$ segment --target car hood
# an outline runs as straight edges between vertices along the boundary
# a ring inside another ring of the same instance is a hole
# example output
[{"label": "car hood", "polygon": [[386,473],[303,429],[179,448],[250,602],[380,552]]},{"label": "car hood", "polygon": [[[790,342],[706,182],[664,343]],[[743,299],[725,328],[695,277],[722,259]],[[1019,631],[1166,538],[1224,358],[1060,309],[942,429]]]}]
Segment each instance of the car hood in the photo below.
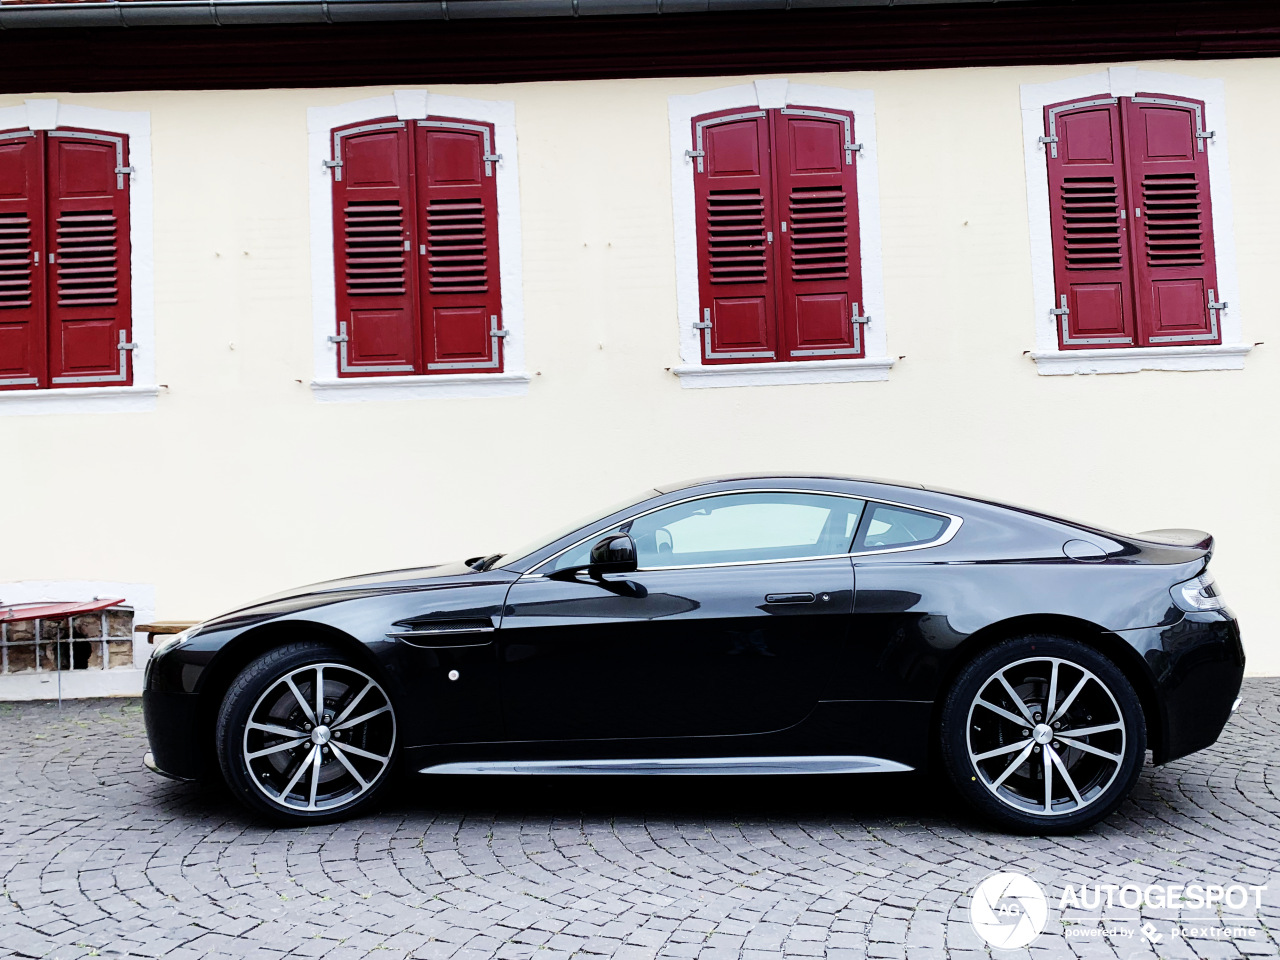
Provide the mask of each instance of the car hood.
[{"label": "car hood", "polygon": [[469,580],[479,577],[512,577],[500,570],[478,572],[462,561],[442,564],[385,571],[309,584],[267,596],[209,619],[202,624],[204,628],[219,625],[242,624],[246,619],[259,620],[267,616],[275,616],[361,597],[392,593]]}]

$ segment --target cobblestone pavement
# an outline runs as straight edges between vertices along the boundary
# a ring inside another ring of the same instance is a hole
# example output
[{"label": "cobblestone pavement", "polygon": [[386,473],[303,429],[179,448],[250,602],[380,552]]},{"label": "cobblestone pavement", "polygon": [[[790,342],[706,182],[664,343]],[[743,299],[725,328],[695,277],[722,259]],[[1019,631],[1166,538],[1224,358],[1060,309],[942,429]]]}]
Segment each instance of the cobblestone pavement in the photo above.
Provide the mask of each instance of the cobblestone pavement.
[{"label": "cobblestone pavement", "polygon": [[[101,700],[66,705],[0,703],[0,957],[201,957],[454,958],[666,957],[749,960],[777,957],[977,958],[989,953],[967,918],[974,885],[995,871],[1014,870],[1034,876],[1049,897],[1048,924],[1029,949],[993,953],[998,958],[1277,956],[1280,902],[1280,685],[1280,680],[1247,680],[1244,705],[1216,747],[1162,768],[1146,768],[1133,799],[1104,824],[1079,837],[1021,838],[1000,835],[957,812],[945,792],[918,778],[581,779],[473,778],[407,780],[379,814],[344,824],[298,830],[271,829],[248,818],[226,795],[156,778],[140,767],[145,741],[138,702]],[[1059,909],[1064,887],[1084,883],[1268,885],[1260,906],[1237,911],[1141,908]],[[1161,942],[1154,944],[1138,930],[1147,920]],[[1193,935],[1174,935],[1175,920]]]}]

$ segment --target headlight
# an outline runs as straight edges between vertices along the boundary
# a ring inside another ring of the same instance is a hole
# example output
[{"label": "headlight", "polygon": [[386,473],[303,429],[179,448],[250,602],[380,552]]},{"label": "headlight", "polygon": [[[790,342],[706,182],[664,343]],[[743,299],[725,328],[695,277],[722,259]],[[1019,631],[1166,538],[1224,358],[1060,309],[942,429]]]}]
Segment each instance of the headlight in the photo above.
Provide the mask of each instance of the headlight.
[{"label": "headlight", "polygon": [[1222,609],[1225,604],[1217,589],[1213,576],[1207,570],[1197,577],[1175,585],[1170,589],[1176,607],[1186,612],[1202,612]]},{"label": "headlight", "polygon": [[167,636],[157,642],[154,646],[153,656],[157,655],[166,650],[186,642],[200,632],[202,625],[196,625],[185,630],[177,634]]}]

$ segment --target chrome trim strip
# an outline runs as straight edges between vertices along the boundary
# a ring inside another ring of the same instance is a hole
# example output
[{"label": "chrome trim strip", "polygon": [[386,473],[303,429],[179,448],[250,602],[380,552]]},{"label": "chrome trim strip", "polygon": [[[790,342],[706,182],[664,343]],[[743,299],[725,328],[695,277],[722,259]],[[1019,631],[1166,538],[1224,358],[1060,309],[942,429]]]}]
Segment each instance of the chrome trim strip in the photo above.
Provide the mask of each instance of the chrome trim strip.
[{"label": "chrome trim strip", "polygon": [[428,766],[418,772],[425,774],[579,775],[586,774],[609,775],[786,775],[911,772],[914,768],[898,762],[875,757],[834,755],[826,756],[727,757],[694,758],[479,761],[450,762]]},{"label": "chrome trim strip", "polygon": [[799,493],[842,497],[907,509],[947,518],[951,522],[940,537],[923,544],[847,553],[806,557],[726,562],[722,563],[678,565],[649,568],[638,568],[636,572],[643,572],[798,562],[827,559],[852,558],[925,549],[943,545],[953,539],[964,522],[961,517],[900,502],[839,492],[796,488],[776,488],[769,487],[725,491],[688,497],[658,506],[634,515],[609,527],[599,528],[542,561],[533,568],[521,575],[520,579],[544,578],[535,572],[565,553],[608,529],[628,523],[659,510],[696,500],[719,496],[753,493]]}]

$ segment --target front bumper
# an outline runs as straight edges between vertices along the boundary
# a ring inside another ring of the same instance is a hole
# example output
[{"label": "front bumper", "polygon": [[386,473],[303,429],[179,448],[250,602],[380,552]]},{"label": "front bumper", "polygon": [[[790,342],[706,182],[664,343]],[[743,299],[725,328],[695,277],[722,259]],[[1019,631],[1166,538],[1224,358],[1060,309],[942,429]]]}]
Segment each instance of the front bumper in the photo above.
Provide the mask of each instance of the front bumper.
[{"label": "front bumper", "polygon": [[199,699],[195,694],[176,693],[144,689],[142,701],[144,719],[150,750],[144,759],[146,766],[154,772],[178,780],[198,780],[204,773],[202,752],[198,749],[200,712]]}]

